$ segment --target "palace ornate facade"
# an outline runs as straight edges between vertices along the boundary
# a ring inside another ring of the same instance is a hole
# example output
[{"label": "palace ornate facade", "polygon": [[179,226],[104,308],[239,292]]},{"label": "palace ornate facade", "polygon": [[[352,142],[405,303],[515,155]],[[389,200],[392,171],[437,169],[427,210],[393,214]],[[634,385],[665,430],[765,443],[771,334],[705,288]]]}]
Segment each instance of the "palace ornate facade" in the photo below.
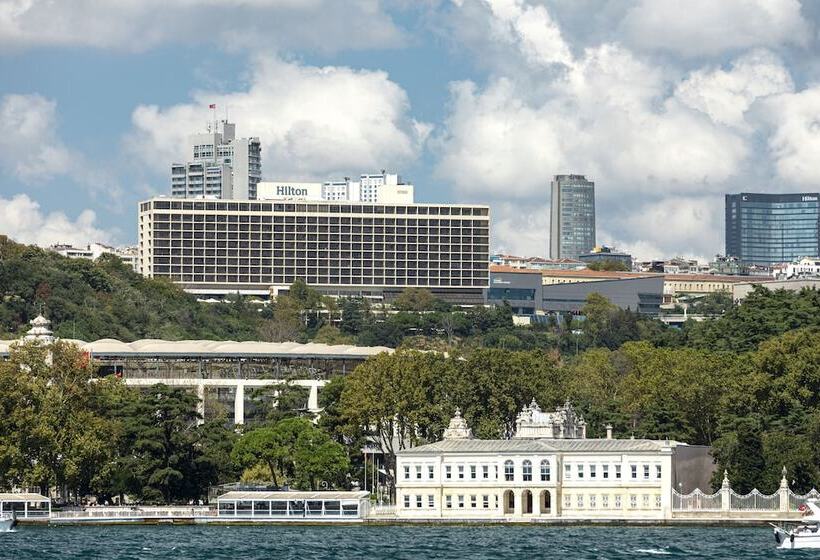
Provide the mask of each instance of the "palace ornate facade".
[{"label": "palace ornate facade", "polygon": [[400,451],[397,455],[397,517],[406,519],[501,520],[522,521],[544,519],[670,519],[672,510],[672,490],[700,482],[704,473],[692,473],[691,465],[703,463],[710,449],[669,440],[614,439],[610,425],[605,439],[586,438],[586,423],[568,402],[553,412],[543,412],[534,400],[518,414],[515,436],[506,440],[481,440],[474,437],[466,421],[457,409],[441,441]]}]

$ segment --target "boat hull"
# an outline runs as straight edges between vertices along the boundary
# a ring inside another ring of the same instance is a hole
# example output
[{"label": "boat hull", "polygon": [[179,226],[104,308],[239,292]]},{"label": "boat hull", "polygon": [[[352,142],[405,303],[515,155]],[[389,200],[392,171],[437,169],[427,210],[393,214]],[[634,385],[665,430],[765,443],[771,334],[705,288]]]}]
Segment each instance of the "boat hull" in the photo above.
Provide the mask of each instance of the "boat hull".
[{"label": "boat hull", "polygon": [[802,534],[784,530],[780,528],[775,528],[774,533],[778,548],[783,549],[820,549],[820,532],[814,533]]},{"label": "boat hull", "polygon": [[7,532],[13,529],[16,522],[14,518],[8,517],[0,518],[0,532]]}]

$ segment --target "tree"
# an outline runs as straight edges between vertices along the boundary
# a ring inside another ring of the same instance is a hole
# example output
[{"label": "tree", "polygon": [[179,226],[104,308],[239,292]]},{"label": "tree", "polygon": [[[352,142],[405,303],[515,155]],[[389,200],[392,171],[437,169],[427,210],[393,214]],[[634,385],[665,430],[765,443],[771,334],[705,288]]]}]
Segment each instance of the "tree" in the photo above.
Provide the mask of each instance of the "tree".
[{"label": "tree", "polygon": [[235,443],[231,452],[231,457],[234,462],[243,469],[247,469],[261,463],[268,467],[271,475],[273,484],[278,487],[279,483],[277,473],[283,471],[282,465],[287,458],[290,450],[281,438],[281,432],[272,427],[261,427],[243,434]]},{"label": "tree", "polygon": [[437,299],[428,289],[411,287],[403,290],[396,299],[393,304],[394,309],[402,311],[412,311],[417,312],[430,311],[434,309],[436,304]]},{"label": "tree", "polygon": [[330,486],[340,486],[350,466],[349,460],[344,448],[338,443],[334,441],[323,431],[311,425],[300,432],[293,449],[294,456],[295,472],[300,487],[307,487],[311,490],[317,490],[321,481]]},{"label": "tree", "polygon": [[588,269],[596,271],[623,271],[625,272],[630,271],[630,267],[626,263],[621,260],[615,259],[605,259],[586,264]]},{"label": "tree", "polygon": [[334,345],[347,345],[355,343],[355,338],[349,335],[345,334],[338,328],[329,324],[321,326],[313,339],[313,342]]},{"label": "tree", "polygon": [[709,293],[693,302],[689,307],[688,312],[692,314],[701,315],[708,315],[712,316],[725,314],[733,305],[732,293],[728,291],[718,291]]},{"label": "tree", "polygon": [[606,347],[613,350],[619,348],[626,341],[639,339],[640,333],[637,316],[629,310],[623,310],[598,293],[592,293],[587,296],[587,300],[581,311],[585,319],[583,326],[584,337],[586,341],[585,345],[596,347]]},{"label": "tree", "polygon": [[301,316],[302,311],[297,300],[288,295],[279,295],[271,305],[271,318],[263,322],[259,329],[259,334],[263,340],[273,342],[285,342],[297,340],[300,336],[304,326]]},{"label": "tree", "polygon": [[771,291],[758,285],[740,304],[731,308],[720,318],[699,322],[689,322],[684,327],[685,341],[688,345],[699,348],[737,352],[754,350],[762,342],[791,330],[809,327],[820,327],[820,290],[804,289],[798,292],[783,290]]},{"label": "tree", "polygon": [[197,445],[197,423],[199,416],[196,410],[197,400],[196,396],[182,389],[156,385],[126,404],[122,414],[125,425],[124,442],[127,455],[124,459],[125,464],[134,474],[135,487],[131,489],[144,500],[154,502],[162,500],[167,504],[179,499],[199,498],[204,490],[191,482],[196,481],[195,463],[201,454]]},{"label": "tree", "polygon": [[89,358],[77,347],[67,342],[56,342],[46,347],[35,343],[13,346],[8,360],[0,363],[0,448],[0,486],[38,486],[46,494],[52,486],[59,489],[63,499],[89,491],[98,464],[106,462],[111,453],[110,444],[116,433],[116,427],[106,421],[101,412],[114,382],[89,383],[92,370]]},{"label": "tree", "polygon": [[373,437],[384,453],[388,484],[395,480],[395,452],[423,440],[430,440],[439,435],[445,426],[448,412],[444,410],[441,378],[448,376],[448,370],[453,363],[440,354],[399,351],[392,354],[383,353],[369,359],[354,370],[345,381],[340,400],[340,409],[350,435],[361,434]]},{"label": "tree", "polygon": [[372,318],[367,300],[360,298],[345,298],[341,300],[341,319],[340,330],[344,333],[353,335],[357,335],[371,322]]}]

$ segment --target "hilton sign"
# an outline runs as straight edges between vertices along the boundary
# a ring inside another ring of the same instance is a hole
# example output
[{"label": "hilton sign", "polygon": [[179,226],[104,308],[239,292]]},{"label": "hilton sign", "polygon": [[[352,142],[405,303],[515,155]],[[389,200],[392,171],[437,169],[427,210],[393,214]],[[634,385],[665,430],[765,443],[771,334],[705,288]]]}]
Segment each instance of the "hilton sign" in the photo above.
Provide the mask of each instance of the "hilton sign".
[{"label": "hilton sign", "polygon": [[300,188],[287,185],[281,186],[276,186],[276,196],[307,196],[308,192],[308,188]]}]

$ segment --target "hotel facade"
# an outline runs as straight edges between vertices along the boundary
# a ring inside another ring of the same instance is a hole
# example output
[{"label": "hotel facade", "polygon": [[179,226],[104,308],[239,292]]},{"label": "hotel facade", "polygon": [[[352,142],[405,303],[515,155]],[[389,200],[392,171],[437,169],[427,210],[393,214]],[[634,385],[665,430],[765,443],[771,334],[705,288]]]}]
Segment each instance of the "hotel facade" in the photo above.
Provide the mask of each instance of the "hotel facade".
[{"label": "hotel facade", "polygon": [[140,271],[146,277],[167,277],[190,292],[202,295],[237,293],[262,295],[282,293],[299,277],[326,295],[377,297],[390,301],[407,287],[421,287],[454,304],[483,304],[483,292],[489,282],[489,206],[473,205],[423,204],[391,204],[303,200],[269,201],[221,200],[188,200],[159,197],[140,203],[138,227]]},{"label": "hotel facade", "polygon": [[397,455],[397,518],[409,519],[494,520],[530,521],[558,519],[578,520],[593,519],[607,520],[632,519],[662,520],[671,518],[673,489],[688,490],[705,486],[712,471],[708,448],[671,441],[614,439],[609,426],[606,439],[587,439],[585,422],[568,403],[552,412],[543,412],[534,401],[518,415],[516,435],[509,440],[481,440],[473,438],[471,430],[457,411],[441,441],[400,451]]}]

